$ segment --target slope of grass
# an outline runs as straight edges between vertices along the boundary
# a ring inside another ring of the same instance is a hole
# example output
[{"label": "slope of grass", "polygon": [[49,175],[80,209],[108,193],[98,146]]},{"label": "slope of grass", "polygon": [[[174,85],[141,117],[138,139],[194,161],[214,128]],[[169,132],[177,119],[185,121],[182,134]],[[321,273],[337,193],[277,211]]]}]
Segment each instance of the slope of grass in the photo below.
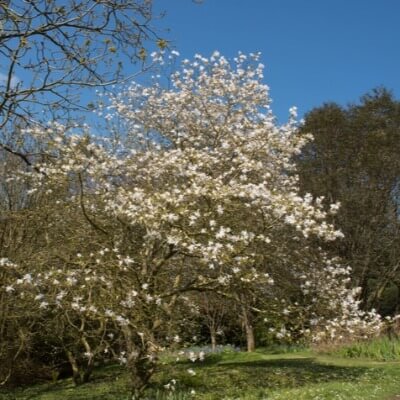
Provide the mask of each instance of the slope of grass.
[{"label": "slope of grass", "polygon": [[[166,359],[159,369],[148,395],[149,400],[187,400],[191,399],[208,400],[260,400],[264,399],[277,400],[331,400],[349,399],[356,400],[386,400],[400,394],[400,362],[376,362],[361,360],[350,360],[327,355],[321,356],[305,351],[293,353],[272,354],[262,350],[250,354],[234,352],[211,355],[202,363],[193,363]],[[61,399],[72,400],[129,400],[129,378],[124,370],[117,366],[107,366],[97,370],[91,383],[75,388],[70,380],[6,392],[0,392],[0,400],[56,400]],[[168,391],[164,387],[172,378],[177,381],[175,391]],[[187,369],[193,369],[197,375],[189,375]]]}]

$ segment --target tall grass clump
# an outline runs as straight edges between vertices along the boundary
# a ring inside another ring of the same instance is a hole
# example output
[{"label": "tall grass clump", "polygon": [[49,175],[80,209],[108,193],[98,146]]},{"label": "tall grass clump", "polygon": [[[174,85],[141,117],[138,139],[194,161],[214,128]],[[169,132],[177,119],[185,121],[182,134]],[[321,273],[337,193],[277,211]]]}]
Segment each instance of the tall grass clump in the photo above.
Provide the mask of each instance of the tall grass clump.
[{"label": "tall grass clump", "polygon": [[400,337],[390,338],[387,335],[382,337],[367,341],[357,341],[334,350],[329,353],[347,358],[361,358],[379,361],[400,361]]}]

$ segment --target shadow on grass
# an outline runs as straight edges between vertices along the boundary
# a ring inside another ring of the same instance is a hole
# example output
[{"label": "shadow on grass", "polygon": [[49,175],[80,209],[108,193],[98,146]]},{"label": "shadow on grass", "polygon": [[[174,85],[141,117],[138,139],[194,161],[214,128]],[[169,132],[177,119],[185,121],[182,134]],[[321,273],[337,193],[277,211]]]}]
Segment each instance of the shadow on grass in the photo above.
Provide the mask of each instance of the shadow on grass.
[{"label": "shadow on grass", "polygon": [[[244,393],[250,393],[275,389],[299,387],[306,385],[337,381],[355,381],[369,370],[367,367],[356,367],[329,365],[320,363],[311,357],[303,358],[261,359],[259,354],[257,359],[246,360],[240,357],[236,360],[229,360],[223,361],[223,357],[213,359],[204,364],[194,363],[176,363],[174,369],[168,367],[169,371],[181,384],[183,388],[194,388],[201,393],[215,393],[216,400],[223,392],[224,396],[233,396],[239,392]],[[189,376],[183,373],[189,368],[193,368],[196,372],[196,376]]]},{"label": "shadow on grass", "polygon": [[128,377],[125,371],[118,365],[102,366],[95,370],[91,380],[87,383],[76,386],[73,383],[71,378],[65,379],[52,383],[39,384],[22,388],[17,388],[12,391],[0,391],[0,400],[34,400],[38,399],[49,400],[92,400],[127,399],[129,394]]},{"label": "shadow on grass", "polygon": [[223,367],[236,368],[250,375],[261,373],[267,376],[274,375],[284,375],[294,378],[300,382],[307,378],[308,383],[314,380],[319,383],[322,379],[327,381],[335,379],[348,380],[356,379],[369,369],[365,367],[355,367],[339,366],[320,363],[310,356],[309,358],[291,358],[267,360],[244,361],[234,362],[225,362],[219,366]]}]

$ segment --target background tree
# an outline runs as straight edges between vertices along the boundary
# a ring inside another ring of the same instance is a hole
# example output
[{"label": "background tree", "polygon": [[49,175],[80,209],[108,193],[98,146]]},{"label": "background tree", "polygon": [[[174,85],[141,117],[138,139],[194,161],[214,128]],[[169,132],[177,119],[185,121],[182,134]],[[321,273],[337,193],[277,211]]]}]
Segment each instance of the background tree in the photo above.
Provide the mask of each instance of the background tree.
[{"label": "background tree", "polygon": [[[303,193],[311,193],[315,196],[324,196],[327,202],[340,202],[341,206],[333,221],[345,235],[344,239],[328,245],[329,250],[341,256],[346,263],[353,268],[353,284],[362,286],[362,297],[365,307],[376,307],[385,314],[393,314],[399,306],[398,288],[400,283],[399,187],[400,165],[400,104],[387,89],[376,89],[362,97],[360,103],[342,107],[336,104],[327,104],[308,113],[301,131],[313,133],[314,140],[305,146],[298,160],[300,184]],[[391,297],[390,304],[388,302],[387,295]]]},{"label": "background tree", "polygon": [[228,300],[223,296],[218,295],[218,293],[207,291],[209,292],[200,293],[198,298],[196,301],[199,311],[199,316],[200,324],[206,327],[208,332],[207,332],[210,339],[212,351],[215,351],[218,343],[218,338],[223,336],[229,328],[230,329],[237,321],[237,314],[233,302]]}]

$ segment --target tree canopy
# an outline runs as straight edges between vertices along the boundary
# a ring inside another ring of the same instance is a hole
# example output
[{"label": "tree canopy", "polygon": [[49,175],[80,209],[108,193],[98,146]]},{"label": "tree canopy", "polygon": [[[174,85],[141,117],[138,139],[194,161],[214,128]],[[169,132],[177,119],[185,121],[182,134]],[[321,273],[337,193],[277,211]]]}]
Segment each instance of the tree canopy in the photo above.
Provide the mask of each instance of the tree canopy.
[{"label": "tree canopy", "polygon": [[377,89],[361,97],[360,103],[342,107],[336,104],[327,104],[308,113],[301,131],[312,132],[314,140],[305,146],[298,160],[301,189],[303,193],[311,193],[316,196],[324,196],[327,202],[340,202],[341,206],[333,221],[344,234],[344,239],[335,243],[330,249],[353,268],[352,278],[355,285],[360,285],[363,289],[362,298],[366,307],[377,307],[384,313],[390,314],[395,312],[399,303],[398,298],[392,299],[391,305],[385,304],[384,291],[394,285],[399,289],[399,253],[400,249],[399,234],[399,225],[400,127],[400,104],[387,89]]}]

